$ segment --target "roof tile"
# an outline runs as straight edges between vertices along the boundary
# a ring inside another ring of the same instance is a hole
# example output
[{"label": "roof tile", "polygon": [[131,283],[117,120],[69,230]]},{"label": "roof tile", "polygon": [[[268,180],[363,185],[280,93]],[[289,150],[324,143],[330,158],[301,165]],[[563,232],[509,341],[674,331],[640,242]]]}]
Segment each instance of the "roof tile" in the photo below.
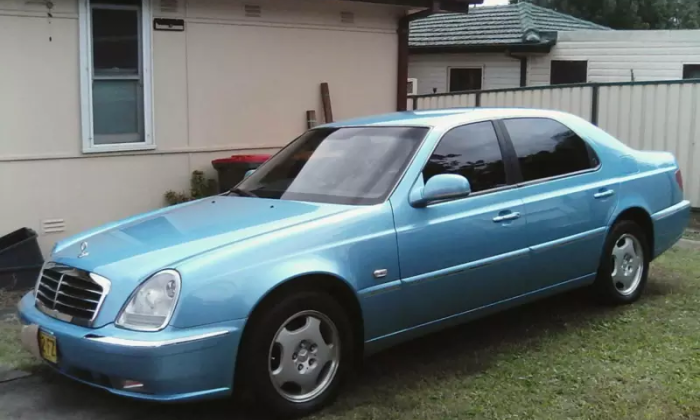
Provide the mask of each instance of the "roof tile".
[{"label": "roof tile", "polygon": [[526,31],[534,31],[538,32],[553,31],[591,30],[611,30],[603,26],[525,2],[521,2],[516,4],[500,6],[470,8],[469,14],[450,13],[442,13],[411,22],[409,43],[411,47],[433,47],[511,45],[525,44],[524,38]]}]

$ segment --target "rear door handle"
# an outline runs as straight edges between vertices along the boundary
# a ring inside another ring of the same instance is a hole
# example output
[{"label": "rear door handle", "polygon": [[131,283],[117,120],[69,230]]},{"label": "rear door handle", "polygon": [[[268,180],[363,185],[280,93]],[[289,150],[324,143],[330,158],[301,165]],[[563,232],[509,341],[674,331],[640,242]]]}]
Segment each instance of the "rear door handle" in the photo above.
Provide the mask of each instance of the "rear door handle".
[{"label": "rear door handle", "polygon": [[518,212],[513,212],[502,215],[493,218],[493,222],[499,223],[500,222],[514,220],[520,218],[521,214]]},{"label": "rear door handle", "polygon": [[599,193],[594,194],[594,198],[597,199],[605,198],[614,195],[614,190],[608,189],[608,190],[597,192]]}]

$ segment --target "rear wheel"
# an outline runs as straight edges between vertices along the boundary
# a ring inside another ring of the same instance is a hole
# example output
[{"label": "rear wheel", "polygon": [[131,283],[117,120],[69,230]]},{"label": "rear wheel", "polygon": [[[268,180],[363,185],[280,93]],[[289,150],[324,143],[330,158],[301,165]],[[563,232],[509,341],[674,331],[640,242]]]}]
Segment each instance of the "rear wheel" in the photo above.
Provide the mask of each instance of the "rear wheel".
[{"label": "rear wheel", "polygon": [[639,299],[646,284],[649,269],[650,253],[647,239],[641,227],[632,221],[624,220],[613,225],[606,241],[597,276],[594,286],[600,298],[608,303],[619,304],[631,303]]},{"label": "rear wheel", "polygon": [[334,398],[352,363],[352,339],[350,322],[342,307],[328,294],[317,292],[297,292],[268,307],[263,315],[252,321],[250,333],[242,349],[240,366],[246,371],[244,386],[249,386],[256,400],[266,409],[280,416],[299,416],[318,410]]}]

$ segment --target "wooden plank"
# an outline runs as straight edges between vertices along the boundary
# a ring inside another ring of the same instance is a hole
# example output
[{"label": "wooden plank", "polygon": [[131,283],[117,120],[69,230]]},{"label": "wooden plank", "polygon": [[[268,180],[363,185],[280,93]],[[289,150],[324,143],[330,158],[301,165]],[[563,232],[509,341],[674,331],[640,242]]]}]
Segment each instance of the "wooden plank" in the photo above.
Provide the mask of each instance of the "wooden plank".
[{"label": "wooden plank", "polygon": [[324,82],[321,85],[321,92],[324,114],[326,123],[330,123],[334,121],[333,118],[331,102],[328,83]]},{"label": "wooden plank", "polygon": [[307,121],[307,128],[310,129],[316,126],[317,121],[316,118],[316,114],[315,110],[308,110],[306,111]]}]

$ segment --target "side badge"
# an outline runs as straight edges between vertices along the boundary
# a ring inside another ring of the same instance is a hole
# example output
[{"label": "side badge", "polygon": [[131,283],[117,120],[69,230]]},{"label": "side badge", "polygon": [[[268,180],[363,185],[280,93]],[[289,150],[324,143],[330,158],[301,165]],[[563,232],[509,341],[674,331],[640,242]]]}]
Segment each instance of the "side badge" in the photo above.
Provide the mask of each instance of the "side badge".
[{"label": "side badge", "polygon": [[378,279],[386,277],[388,273],[388,270],[386,269],[378,269],[373,272],[373,276]]}]

